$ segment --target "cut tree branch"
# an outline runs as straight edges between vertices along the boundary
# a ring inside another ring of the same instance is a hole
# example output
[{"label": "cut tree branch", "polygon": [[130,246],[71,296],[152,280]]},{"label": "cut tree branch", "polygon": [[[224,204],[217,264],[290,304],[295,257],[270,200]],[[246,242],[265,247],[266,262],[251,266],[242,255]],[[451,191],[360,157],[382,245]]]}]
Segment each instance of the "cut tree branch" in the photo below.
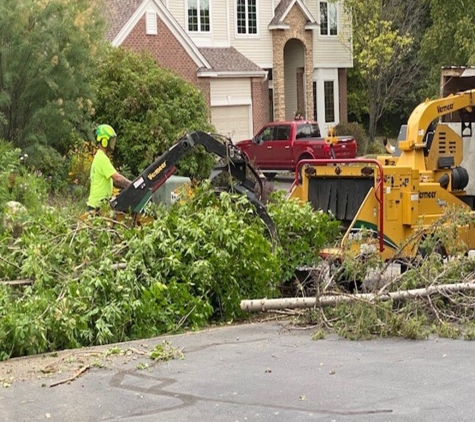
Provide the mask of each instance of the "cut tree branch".
[{"label": "cut tree branch", "polygon": [[369,302],[385,301],[390,300],[404,300],[410,298],[427,297],[433,294],[441,294],[475,290],[475,279],[470,282],[433,286],[423,288],[378,294],[373,293],[346,295],[325,295],[317,297],[297,298],[267,299],[242,300],[240,305],[242,310],[250,312],[254,312],[283,309],[291,309],[314,308],[320,306],[327,306],[345,302],[351,302],[359,300],[365,300]]},{"label": "cut tree branch", "polygon": [[75,373],[72,377],[59,381],[56,382],[51,384],[50,387],[54,387],[63,384],[68,383],[73,381],[80,376],[85,372],[90,369],[90,366],[85,366],[76,371]]}]

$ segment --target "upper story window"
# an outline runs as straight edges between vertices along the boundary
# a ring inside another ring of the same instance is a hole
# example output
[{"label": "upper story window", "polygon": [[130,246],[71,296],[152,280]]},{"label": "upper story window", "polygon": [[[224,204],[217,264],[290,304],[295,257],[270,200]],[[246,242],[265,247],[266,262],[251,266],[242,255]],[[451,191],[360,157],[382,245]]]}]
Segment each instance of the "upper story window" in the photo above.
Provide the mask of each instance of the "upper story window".
[{"label": "upper story window", "polygon": [[188,12],[188,31],[193,32],[210,32],[210,21],[209,4],[209,0],[188,0],[187,14]]},{"label": "upper story window", "polygon": [[237,0],[237,34],[257,34],[257,0]]},{"label": "upper story window", "polygon": [[320,1],[320,35],[338,35],[337,22],[337,3],[324,1]]}]

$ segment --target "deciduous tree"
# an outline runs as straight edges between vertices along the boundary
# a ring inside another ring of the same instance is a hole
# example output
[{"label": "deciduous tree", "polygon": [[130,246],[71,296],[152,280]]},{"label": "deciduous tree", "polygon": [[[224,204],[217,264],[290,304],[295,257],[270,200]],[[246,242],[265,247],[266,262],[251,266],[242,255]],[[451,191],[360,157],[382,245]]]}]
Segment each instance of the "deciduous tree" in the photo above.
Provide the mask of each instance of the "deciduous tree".
[{"label": "deciduous tree", "polygon": [[369,136],[372,141],[376,133],[377,124],[383,113],[402,100],[407,99],[408,94],[412,92],[415,83],[419,77],[420,65],[417,54],[417,38],[424,20],[427,2],[422,0],[345,0],[345,8],[352,18],[353,36],[354,62],[358,77],[364,89],[365,102],[363,111],[369,115]]},{"label": "deciduous tree", "polygon": [[[172,72],[158,66],[151,56],[146,53],[137,54],[122,48],[111,48],[107,55],[103,56],[98,66],[96,116],[97,123],[106,122],[114,127],[118,133],[115,158],[118,162],[128,166],[133,175],[141,171],[157,157],[168,149],[184,132],[198,130],[208,131],[212,128],[208,121],[208,110],[201,91]],[[179,163],[187,176],[199,176],[208,177],[214,158],[202,151],[194,150],[193,156]]]},{"label": "deciduous tree", "polygon": [[449,2],[441,0],[430,0],[430,11],[431,25],[425,33],[421,46],[421,54],[424,64],[429,70],[430,94],[439,95],[440,68],[444,66],[462,66],[475,65],[475,9],[472,3],[466,0],[453,0]]},{"label": "deciduous tree", "polygon": [[20,147],[30,146],[35,143],[46,143],[63,153],[66,149],[72,133],[86,124],[92,111],[92,93],[90,82],[93,69],[91,63],[102,39],[102,27],[97,10],[102,1],[90,0],[0,0],[0,136]]}]

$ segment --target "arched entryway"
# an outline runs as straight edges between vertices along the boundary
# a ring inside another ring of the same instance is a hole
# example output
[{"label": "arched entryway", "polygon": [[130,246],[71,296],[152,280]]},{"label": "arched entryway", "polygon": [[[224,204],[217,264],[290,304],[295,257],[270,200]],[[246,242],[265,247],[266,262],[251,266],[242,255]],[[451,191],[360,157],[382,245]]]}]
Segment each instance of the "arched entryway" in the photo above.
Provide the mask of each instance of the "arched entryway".
[{"label": "arched entryway", "polygon": [[305,71],[305,51],[304,44],[299,39],[293,38],[287,41],[284,47],[284,81],[285,103],[285,120],[292,120],[297,110],[298,110],[305,114],[306,106],[306,94]]}]

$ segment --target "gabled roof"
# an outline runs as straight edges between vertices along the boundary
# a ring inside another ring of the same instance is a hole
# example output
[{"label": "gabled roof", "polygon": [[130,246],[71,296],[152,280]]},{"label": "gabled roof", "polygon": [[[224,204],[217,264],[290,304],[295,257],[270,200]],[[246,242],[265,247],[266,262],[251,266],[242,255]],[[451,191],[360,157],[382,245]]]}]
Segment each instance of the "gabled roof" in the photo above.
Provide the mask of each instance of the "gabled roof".
[{"label": "gabled roof", "polygon": [[211,66],[211,69],[203,70],[199,72],[200,76],[213,76],[217,77],[222,76],[248,76],[265,77],[267,72],[254,63],[239,52],[233,47],[226,47],[224,48],[200,48],[199,50],[203,55]]},{"label": "gabled roof", "polygon": [[160,0],[106,0],[106,18],[109,22],[106,38],[114,46],[120,46],[147,11],[154,10],[178,40],[199,68],[198,76],[207,77],[233,76],[238,77],[265,77],[268,73],[240,53],[234,47],[222,48],[198,48]]},{"label": "gabled roof", "polygon": [[196,64],[198,68],[210,68],[210,65],[188,35],[165,6],[160,0],[105,0],[105,16],[109,24],[108,30],[106,34],[106,39],[114,46],[120,46],[147,11],[155,11],[160,18],[174,35]]},{"label": "gabled roof", "polygon": [[278,29],[289,29],[289,26],[284,21],[291,9],[296,5],[300,8],[302,12],[307,19],[307,23],[304,29],[314,29],[318,26],[317,22],[310,12],[306,5],[304,4],[302,0],[282,0],[275,9],[274,13],[274,17],[271,21],[268,27],[269,30]]}]

